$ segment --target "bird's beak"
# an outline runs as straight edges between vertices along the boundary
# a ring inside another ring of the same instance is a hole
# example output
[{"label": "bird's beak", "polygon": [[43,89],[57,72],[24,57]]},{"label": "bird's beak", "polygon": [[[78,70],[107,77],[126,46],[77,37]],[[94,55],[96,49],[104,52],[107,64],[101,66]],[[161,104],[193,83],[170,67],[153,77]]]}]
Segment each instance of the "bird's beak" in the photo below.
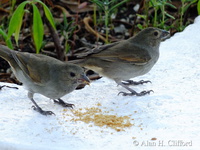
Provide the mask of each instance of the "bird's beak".
[{"label": "bird's beak", "polygon": [[88,77],[86,75],[82,74],[78,80],[78,83],[83,84],[84,84],[87,85],[85,84],[90,85],[90,81]]},{"label": "bird's beak", "polygon": [[166,31],[167,30],[162,30],[161,39],[162,40],[164,40],[170,37],[170,32]]}]

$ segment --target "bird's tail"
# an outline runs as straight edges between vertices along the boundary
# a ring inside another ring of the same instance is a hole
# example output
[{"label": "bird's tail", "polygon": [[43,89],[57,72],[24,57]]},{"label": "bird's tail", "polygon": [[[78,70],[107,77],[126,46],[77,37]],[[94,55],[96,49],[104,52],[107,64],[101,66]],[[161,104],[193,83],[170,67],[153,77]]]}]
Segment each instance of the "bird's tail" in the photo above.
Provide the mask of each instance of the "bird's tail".
[{"label": "bird's tail", "polygon": [[0,57],[1,57],[6,60],[9,61],[11,61],[12,57],[12,51],[14,51],[5,46],[0,44]]}]

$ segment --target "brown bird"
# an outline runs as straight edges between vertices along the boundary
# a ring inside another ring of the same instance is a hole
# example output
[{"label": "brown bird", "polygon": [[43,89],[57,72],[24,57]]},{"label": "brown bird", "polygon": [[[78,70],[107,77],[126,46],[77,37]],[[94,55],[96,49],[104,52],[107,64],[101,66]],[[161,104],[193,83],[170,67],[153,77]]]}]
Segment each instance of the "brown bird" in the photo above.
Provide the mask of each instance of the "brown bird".
[{"label": "brown bird", "polygon": [[137,35],[126,40],[121,41],[95,48],[88,52],[80,54],[76,57],[80,59],[73,61],[76,63],[84,67],[92,70],[98,73],[103,76],[107,77],[114,80],[118,84],[122,86],[127,89],[130,93],[121,92],[124,96],[129,95],[133,95],[140,96],[145,95],[151,92],[153,90],[147,91],[143,91],[139,93],[128,87],[128,85],[134,85],[146,83],[151,81],[143,81],[135,82],[129,79],[146,74],[150,71],[157,61],[159,57],[159,48],[161,41],[169,37],[169,32],[156,28],[151,27],[143,30],[137,34]]},{"label": "brown bird", "polygon": [[65,95],[73,91],[80,84],[89,84],[89,80],[84,73],[84,69],[74,64],[63,62],[51,57],[39,54],[32,54],[23,52],[19,52],[12,50],[5,46],[0,45],[0,57],[4,58],[10,65],[14,73],[18,80],[22,82],[25,87],[28,91],[28,95],[29,99],[33,102],[34,106],[33,105],[33,109],[44,115],[50,115],[55,114],[51,111],[45,111],[40,108],[33,98],[34,93],[38,93],[43,95],[49,98],[55,100],[53,101],[65,107],[72,107],[73,104],[66,103],[62,100],[60,98]]}]

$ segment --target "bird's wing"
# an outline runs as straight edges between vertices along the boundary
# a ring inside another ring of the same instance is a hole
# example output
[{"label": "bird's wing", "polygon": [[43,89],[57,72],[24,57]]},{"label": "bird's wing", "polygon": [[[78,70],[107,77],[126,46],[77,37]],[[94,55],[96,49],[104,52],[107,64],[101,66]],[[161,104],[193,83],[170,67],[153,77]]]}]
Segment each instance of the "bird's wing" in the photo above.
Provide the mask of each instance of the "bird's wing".
[{"label": "bird's wing", "polygon": [[[44,85],[42,84],[45,83],[48,79],[48,77],[43,74],[41,74],[41,69],[43,69],[47,70],[48,73],[48,65],[45,66],[45,68],[42,68],[38,66],[43,65],[43,61],[39,60],[38,57],[37,57],[34,55],[30,56],[32,55],[28,53],[12,53],[12,55],[14,59],[22,71],[23,71],[24,75],[25,75],[29,78],[35,83],[40,85]],[[39,63],[36,63],[37,62]]]},{"label": "bird's wing", "polygon": [[[101,59],[107,61],[113,61],[111,62],[121,61],[137,65],[143,65],[147,63],[151,58],[151,57],[146,49],[136,44],[131,43],[126,41],[120,41],[122,42],[118,43],[117,44],[103,49],[97,53],[91,55],[92,57]],[[126,48],[127,46],[128,48],[128,49]]]},{"label": "bird's wing", "polygon": [[96,47],[92,49],[81,50],[83,51],[81,52],[76,52],[78,53],[74,55],[78,58],[84,58],[91,55],[96,54],[109,48],[114,46],[118,44],[120,42],[113,42],[115,43],[108,44],[101,46]]}]

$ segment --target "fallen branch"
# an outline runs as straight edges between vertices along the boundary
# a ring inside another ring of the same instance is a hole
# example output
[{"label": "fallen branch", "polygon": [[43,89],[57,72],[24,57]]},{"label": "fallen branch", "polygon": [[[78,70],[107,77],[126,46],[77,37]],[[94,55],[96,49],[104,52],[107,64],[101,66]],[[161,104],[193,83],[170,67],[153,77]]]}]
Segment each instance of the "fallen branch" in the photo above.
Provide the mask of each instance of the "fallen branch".
[{"label": "fallen branch", "polygon": [[46,23],[52,36],[56,50],[58,59],[62,61],[64,61],[65,60],[64,49],[62,48],[58,34],[51,25],[47,19],[46,18]]},{"label": "fallen branch", "polygon": [[93,29],[89,24],[90,20],[91,21],[93,20],[89,17],[85,17],[83,20],[83,21],[85,25],[85,29],[89,32],[93,34],[98,38],[99,38],[105,42],[106,42],[106,38],[105,38]]}]

